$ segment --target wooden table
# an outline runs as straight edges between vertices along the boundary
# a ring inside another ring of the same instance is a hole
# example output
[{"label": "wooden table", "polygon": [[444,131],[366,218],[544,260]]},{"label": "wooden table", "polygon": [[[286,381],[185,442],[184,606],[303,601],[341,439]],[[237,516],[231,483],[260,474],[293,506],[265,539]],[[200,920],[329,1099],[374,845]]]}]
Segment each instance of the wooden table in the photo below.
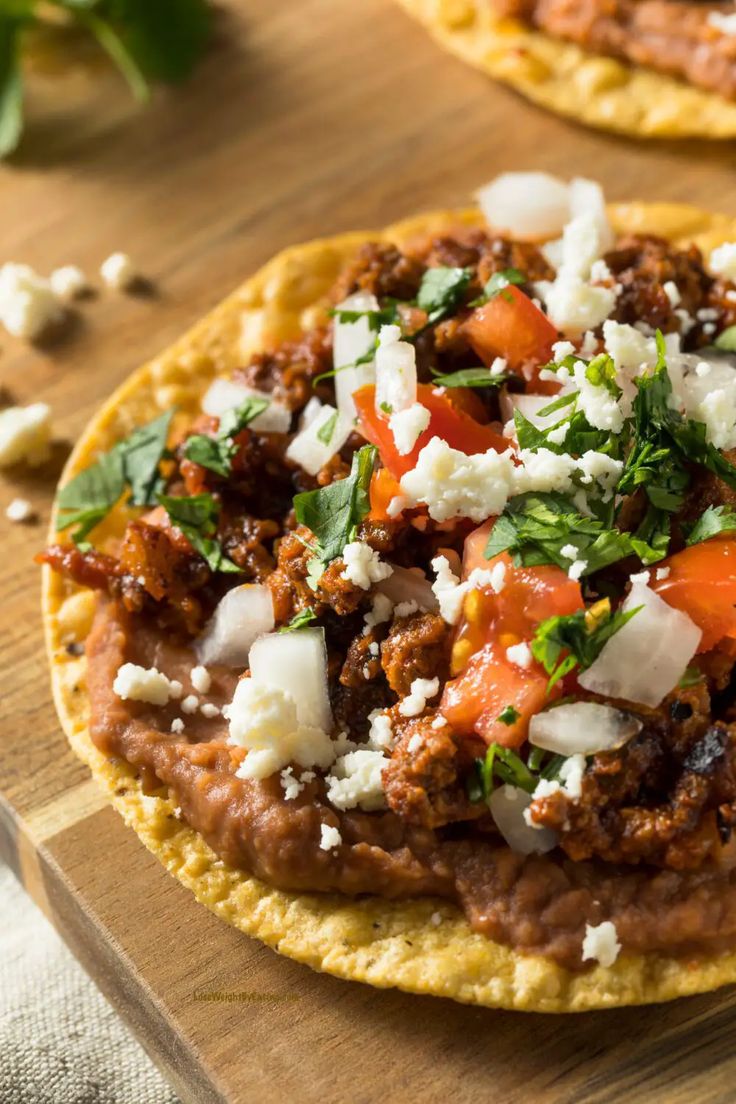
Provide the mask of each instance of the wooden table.
[{"label": "wooden table", "polygon": [[664,1007],[565,1018],[496,1013],[339,982],[289,962],[223,925],[167,876],[103,801],[62,738],[51,703],[38,612],[38,574],[30,559],[43,541],[44,526],[10,526],[3,509],[17,493],[31,498],[45,524],[55,478],[70,443],[104,397],[138,364],[162,348],[277,249],[298,239],[387,222],[419,209],[464,203],[472,189],[502,169],[542,167],[562,175],[583,174],[602,179],[611,198],[647,197],[689,200],[736,213],[732,150],[725,146],[637,145],[576,128],[545,114],[444,55],[388,0],[245,0],[225,6],[215,49],[188,86],[139,113],[111,72],[67,71],[55,79],[34,73],[28,138],[12,163],[0,169],[0,260],[25,260],[43,271],[73,261],[92,273],[108,252],[125,247],[156,284],[157,295],[142,300],[108,293],[83,306],[62,341],[41,351],[3,337],[0,370],[6,398],[23,404],[43,397],[53,405],[58,442],[53,463],[39,473],[13,471],[0,481],[3,604],[0,772],[0,847],[89,971],[187,1102],[354,1102],[403,1099],[474,1101],[730,1101],[734,1098],[736,1005],[730,995],[692,999]]}]

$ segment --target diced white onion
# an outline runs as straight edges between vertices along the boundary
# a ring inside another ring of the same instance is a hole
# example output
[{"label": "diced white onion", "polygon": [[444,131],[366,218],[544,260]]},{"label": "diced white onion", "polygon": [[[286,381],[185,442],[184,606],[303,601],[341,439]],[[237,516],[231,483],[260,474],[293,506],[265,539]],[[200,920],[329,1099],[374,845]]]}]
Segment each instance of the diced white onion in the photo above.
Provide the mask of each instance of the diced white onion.
[{"label": "diced white onion", "polygon": [[259,584],[244,584],[233,588],[221,599],[202,633],[195,642],[195,650],[202,665],[220,663],[235,667],[246,667],[250,648],[256,638],[272,629],[274,625],[274,613],[270,587]]},{"label": "diced white onion", "polygon": [[289,431],[291,420],[291,412],[285,404],[273,399],[269,393],[262,392],[231,380],[219,378],[214,381],[202,399],[202,409],[207,415],[219,417],[230,410],[240,405],[249,397],[258,397],[268,401],[270,405],[249,424],[252,428],[260,432],[285,433]]},{"label": "diced white onion", "polygon": [[520,788],[506,784],[495,789],[488,802],[494,820],[499,831],[510,848],[518,854],[544,853],[553,849],[557,843],[557,834],[551,830],[544,828],[533,828],[525,823],[524,812],[532,802],[532,796]]},{"label": "diced white onion", "polygon": [[304,408],[299,419],[299,429],[301,430],[307,427],[317,416],[322,408],[322,403],[317,396],[312,396]]},{"label": "diced white onion", "polygon": [[565,417],[567,410],[557,410],[543,417],[539,417],[538,412],[555,401],[555,395],[518,394],[504,391],[500,398],[501,414],[505,421],[513,420],[514,410],[519,410],[521,414],[537,428],[545,429],[554,425]]},{"label": "diced white onion", "polygon": [[[375,379],[375,369],[373,360],[358,365],[354,363],[368,352],[375,341],[375,331],[371,329],[367,318],[363,317],[354,322],[342,322],[335,316],[333,327],[333,367],[338,370],[334,378],[337,407],[352,424],[357,414],[352,394],[363,386],[373,383]],[[336,309],[348,311],[367,311],[380,309],[376,297],[367,291],[358,291],[346,298]]]},{"label": "diced white onion", "polygon": [[[286,457],[298,464],[311,475],[316,475],[321,469],[344,445],[352,430],[352,422],[330,405],[325,404],[307,426],[294,437],[286,451]],[[325,431],[329,432],[329,439],[325,441],[321,440],[319,434]],[[331,430],[328,425],[334,419]]]},{"label": "diced white onion", "polygon": [[490,226],[499,231],[505,231],[515,238],[526,240],[537,240],[559,237],[570,216],[570,194],[568,185],[555,177],[543,172],[502,173],[476,193],[476,198],[482,212]]},{"label": "diced white onion", "polygon": [[417,386],[416,353],[413,345],[400,339],[400,330],[398,326],[385,326],[381,328],[375,360],[376,383],[375,406],[379,413],[397,413],[410,407],[417,401]]},{"label": "diced white onion", "polygon": [[272,633],[259,637],[252,645],[249,656],[250,675],[259,682],[288,692],[296,702],[298,724],[318,728],[326,732],[332,729],[332,717],[329,699],[327,673],[327,654],[323,628],[309,627],[284,633]]},{"label": "diced white onion", "polygon": [[642,607],[606,644],[593,664],[579,676],[579,682],[585,689],[605,696],[655,707],[677,685],[699,645],[702,632],[687,615],[671,607],[644,583],[635,582],[621,609],[627,611]]},{"label": "diced white onion", "polygon": [[529,728],[529,740],[531,744],[549,751],[566,756],[578,754],[588,755],[621,747],[641,730],[643,722],[630,714],[609,706],[593,702],[576,702],[557,706],[533,716]]},{"label": "diced white onion", "polygon": [[416,602],[420,609],[432,612],[438,611],[438,602],[429,579],[420,571],[392,565],[394,570],[389,577],[379,582],[376,589],[381,593],[385,595],[396,605],[407,602]]},{"label": "diced white onion", "polygon": [[614,240],[614,235],[607,216],[604,193],[599,183],[590,179],[577,177],[572,179],[569,186],[570,218],[574,218],[586,214],[593,217],[598,231],[600,248],[604,252],[612,247]]}]

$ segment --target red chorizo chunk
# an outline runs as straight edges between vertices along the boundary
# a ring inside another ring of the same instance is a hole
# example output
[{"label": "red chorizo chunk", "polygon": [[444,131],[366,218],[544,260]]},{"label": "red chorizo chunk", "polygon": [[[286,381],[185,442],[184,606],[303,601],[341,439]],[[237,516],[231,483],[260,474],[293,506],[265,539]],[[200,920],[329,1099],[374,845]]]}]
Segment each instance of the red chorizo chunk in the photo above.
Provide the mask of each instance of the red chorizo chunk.
[{"label": "red chorizo chunk", "polygon": [[382,665],[391,688],[401,698],[409,693],[412,682],[418,678],[432,679],[438,676],[442,683],[448,678],[451,640],[449,627],[438,614],[417,612],[407,617],[395,620],[382,647]]},{"label": "red chorizo chunk", "polygon": [[471,803],[465,791],[464,780],[471,764],[466,741],[460,742],[447,724],[437,729],[433,727],[434,714],[427,714],[407,723],[383,775],[384,789],[388,806],[404,820],[430,828],[456,821],[475,819],[485,812],[484,806]]}]

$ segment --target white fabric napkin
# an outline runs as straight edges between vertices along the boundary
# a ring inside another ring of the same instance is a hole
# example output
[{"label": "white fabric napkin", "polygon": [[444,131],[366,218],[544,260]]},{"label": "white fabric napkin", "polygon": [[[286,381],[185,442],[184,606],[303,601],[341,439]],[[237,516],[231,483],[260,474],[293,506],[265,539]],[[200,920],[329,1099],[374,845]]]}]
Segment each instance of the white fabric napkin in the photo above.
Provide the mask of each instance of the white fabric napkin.
[{"label": "white fabric napkin", "polygon": [[8,867],[0,863],[0,1102],[11,1104],[177,1104],[178,1099],[136,1041],[81,968],[48,921],[20,887]]}]

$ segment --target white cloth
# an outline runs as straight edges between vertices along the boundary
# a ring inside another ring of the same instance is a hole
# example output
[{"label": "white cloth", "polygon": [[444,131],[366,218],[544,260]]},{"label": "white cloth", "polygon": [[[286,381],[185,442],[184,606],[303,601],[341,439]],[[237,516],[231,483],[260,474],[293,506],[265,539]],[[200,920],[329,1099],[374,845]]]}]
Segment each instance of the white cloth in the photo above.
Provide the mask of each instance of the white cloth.
[{"label": "white cloth", "polygon": [[47,920],[20,887],[8,867],[0,864],[0,1101],[9,1104],[177,1104],[177,1098],[136,1041],[92,983]]}]

